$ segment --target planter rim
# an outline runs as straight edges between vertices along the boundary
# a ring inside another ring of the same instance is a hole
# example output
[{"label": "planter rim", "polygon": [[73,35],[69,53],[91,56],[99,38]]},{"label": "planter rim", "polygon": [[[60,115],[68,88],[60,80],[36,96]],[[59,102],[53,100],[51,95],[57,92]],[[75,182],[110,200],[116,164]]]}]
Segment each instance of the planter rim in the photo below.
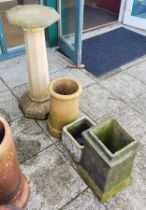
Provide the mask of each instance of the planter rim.
[{"label": "planter rim", "polygon": [[[97,142],[101,149],[102,149],[107,153],[110,158],[113,158],[119,156],[120,154],[124,154],[122,153],[130,148],[132,149],[133,146],[138,144],[138,141],[131,136],[128,131],[119,124],[116,120],[111,118],[112,119],[110,119],[106,121],[102,124],[100,126],[89,129],[89,132],[91,136],[95,139],[96,139]],[[103,143],[95,134],[94,131],[95,130],[99,129],[98,130],[108,123],[109,122],[111,121],[115,121],[122,129],[126,134],[127,135],[133,140],[127,145],[122,148],[114,153],[111,152]]]},{"label": "planter rim", "polygon": [[4,137],[1,143],[0,144],[0,151],[2,148],[3,147],[7,144],[7,139],[9,138],[10,134],[10,129],[9,125],[5,119],[1,117],[0,118],[0,124],[1,122],[4,127],[5,132]]},{"label": "planter rim", "polygon": [[[118,161],[118,162],[122,159],[132,155],[141,149],[141,143],[132,137],[115,119],[110,119],[106,121],[99,126],[97,127],[98,126],[88,129],[88,130],[83,132],[82,134],[84,138],[90,142],[91,143],[89,144],[96,145],[96,149],[98,149],[99,153],[100,156],[106,159],[110,166],[113,163],[110,161]],[[99,129],[104,126],[106,122],[112,121],[110,120],[115,120],[122,128],[126,133],[128,135],[134,140],[123,148],[114,153],[111,152],[93,132],[95,129]]]},{"label": "planter rim", "polygon": [[94,127],[95,125],[95,123],[89,118],[90,117],[84,116],[80,118],[67,125],[63,127],[63,132],[67,133],[67,134],[71,139],[77,146],[78,147],[81,149],[84,149],[84,146],[80,145],[70,133],[69,134],[68,128],[73,125],[77,123],[79,123],[85,120],[89,121],[92,125],[93,124]]},{"label": "planter rim", "polygon": [[[51,96],[53,96],[53,97],[63,101],[70,100],[74,99],[75,98],[79,97],[82,92],[82,86],[79,81],[73,79],[68,77],[63,77],[56,79],[51,82],[49,86],[49,91]],[[77,84],[78,88],[76,92],[68,95],[64,95],[57,93],[54,91],[53,87],[56,82],[60,81],[62,80],[69,80]]]}]

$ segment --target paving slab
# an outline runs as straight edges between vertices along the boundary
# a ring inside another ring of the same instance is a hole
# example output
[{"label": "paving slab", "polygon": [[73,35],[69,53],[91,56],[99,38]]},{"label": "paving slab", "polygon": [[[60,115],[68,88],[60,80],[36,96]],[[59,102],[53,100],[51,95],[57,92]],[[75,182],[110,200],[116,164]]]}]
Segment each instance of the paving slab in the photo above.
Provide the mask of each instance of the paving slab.
[{"label": "paving slab", "polygon": [[11,88],[18,86],[27,82],[28,81],[27,70],[26,57],[27,56],[23,55],[22,56],[11,59],[9,59],[5,61],[1,62],[0,69],[0,77],[2,77],[2,78],[7,85]]},{"label": "paving slab", "polygon": [[[128,187],[124,190],[118,194],[114,197],[109,200],[111,201],[108,201],[105,205],[107,210],[140,210],[138,209],[142,210],[145,210],[145,206],[141,203],[141,198],[140,200],[139,195],[137,198],[137,193],[134,197],[134,193],[129,193],[130,186]],[[131,191],[133,190],[132,188]]]},{"label": "paving slab", "polygon": [[87,189],[86,191],[81,194],[74,200],[66,206],[60,210],[106,210],[107,208],[97,200],[97,198],[95,197],[90,189]]},{"label": "paving slab", "polygon": [[115,95],[118,97],[119,97],[127,103],[128,103],[133,99],[134,99],[140,95],[145,92],[146,87],[143,83],[138,80],[134,78],[125,71],[120,73],[119,73],[111,77],[101,81],[99,81],[100,84],[110,91]]},{"label": "paving slab", "polygon": [[145,84],[146,84],[146,61],[140,63],[136,65],[135,65],[127,70],[128,73],[135,78],[139,79],[139,80]]},{"label": "paving slab", "polygon": [[55,73],[50,75],[51,80],[61,77],[69,77],[73,79],[79,80],[83,87],[89,86],[90,85],[96,82],[96,80],[91,77],[84,72],[80,69],[74,68],[64,68],[66,69],[61,69]]},{"label": "paving slab", "polygon": [[12,133],[15,143],[18,156],[20,163],[22,163],[34,155],[45,149],[52,144],[53,144],[51,140],[49,138],[37,124],[34,120],[28,119],[23,116],[22,117],[15,120],[11,123],[11,127]]},{"label": "paving slab", "polygon": [[[90,85],[95,83],[96,81],[96,80],[92,78],[84,72],[82,70],[74,68],[64,68],[66,69],[61,69],[56,71],[58,72],[50,73],[50,80],[56,79],[60,77],[69,77],[80,81],[83,87],[83,88],[87,86],[91,86]],[[25,91],[29,89],[29,83],[25,83],[25,84],[20,85],[16,87],[12,88],[13,93],[14,93],[19,100],[21,96],[22,96]]]},{"label": "paving slab", "polygon": [[5,60],[0,62],[0,75],[3,74],[4,71],[6,71],[6,69],[12,67],[10,66],[14,67],[15,65],[20,63],[24,60],[26,60],[26,56],[24,55],[20,55],[22,56],[19,56]]},{"label": "paving slab", "polygon": [[9,123],[10,123],[17,118],[21,117],[23,115],[19,108],[17,99],[15,97],[11,92],[10,90],[2,92],[0,94],[0,116],[4,117]]},{"label": "paving slab", "polygon": [[132,99],[131,107],[133,107],[133,109],[134,109],[141,114],[141,115],[145,120],[146,118],[146,93],[145,93],[141,95],[133,100]]},{"label": "paving slab", "polygon": [[116,118],[121,125],[128,131],[131,136],[143,143],[145,143],[146,141],[145,142],[146,130],[146,121],[143,120],[143,116],[138,113],[130,107],[125,108],[127,109],[121,110],[121,112],[119,116],[116,116]]},{"label": "paving slab", "polygon": [[73,166],[73,168],[77,169],[77,166],[72,157],[70,153],[67,149],[65,145],[63,144],[62,140],[61,140],[57,142],[56,146],[57,148],[62,154],[68,163]]},{"label": "paving slab", "polygon": [[21,168],[28,178],[31,190],[29,203],[26,209],[29,210],[57,210],[62,208],[65,204],[69,202],[73,199],[79,194],[87,188],[87,187],[84,183],[80,177],[76,172],[65,160],[62,155],[55,146],[52,146],[40,153],[24,163]]},{"label": "paving slab", "polygon": [[0,78],[0,93],[4,91],[10,90],[8,88],[2,80]]},{"label": "paving slab", "polygon": [[58,70],[63,69],[68,67],[66,66],[72,66],[72,65],[71,61],[56,50],[56,49],[49,48],[48,47],[47,52],[49,67],[52,73]]},{"label": "paving slab", "polygon": [[117,97],[112,94],[99,84],[94,84],[89,87],[85,88],[81,97],[81,103],[80,107],[82,111],[94,121],[96,122],[98,120],[102,117],[106,116],[107,117],[114,113],[120,113],[122,109],[124,109],[126,105],[126,104]]},{"label": "paving slab", "polygon": [[25,84],[20,85],[16,87],[12,88],[12,91],[13,93],[17,98],[19,100],[26,90],[27,91],[29,88],[29,83],[25,83]]},{"label": "paving slab", "polygon": [[[26,60],[26,56],[25,55],[21,55],[23,56],[16,57],[12,59],[9,59],[5,61],[1,62],[0,69],[0,76],[10,88],[13,88],[28,82],[28,73]],[[48,58],[49,72],[47,73],[52,73],[64,68],[66,68],[69,64],[69,62],[62,57],[54,50],[49,49],[47,50],[48,54]],[[71,67],[71,64],[70,65]]]}]

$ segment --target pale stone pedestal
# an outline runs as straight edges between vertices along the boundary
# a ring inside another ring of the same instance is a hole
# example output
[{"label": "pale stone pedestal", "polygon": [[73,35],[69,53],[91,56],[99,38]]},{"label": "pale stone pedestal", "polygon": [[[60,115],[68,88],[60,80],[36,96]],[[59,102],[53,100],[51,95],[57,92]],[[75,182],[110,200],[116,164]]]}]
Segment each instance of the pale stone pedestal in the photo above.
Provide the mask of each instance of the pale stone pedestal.
[{"label": "pale stone pedestal", "polygon": [[24,30],[25,43],[28,68],[29,90],[23,94],[20,100],[20,106],[25,116],[40,119],[45,119],[49,112],[49,94],[48,90],[49,80],[49,76],[47,56],[45,41],[44,29],[59,19],[59,15],[54,9],[39,5],[25,5],[21,6],[17,6],[7,11],[7,17],[10,23],[20,27]]}]

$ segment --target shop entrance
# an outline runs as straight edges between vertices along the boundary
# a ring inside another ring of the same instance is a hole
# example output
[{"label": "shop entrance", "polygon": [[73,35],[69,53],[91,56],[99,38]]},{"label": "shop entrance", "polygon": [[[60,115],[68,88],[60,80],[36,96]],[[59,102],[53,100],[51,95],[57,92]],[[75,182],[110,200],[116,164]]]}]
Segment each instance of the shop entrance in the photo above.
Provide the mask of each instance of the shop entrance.
[{"label": "shop entrance", "polygon": [[107,25],[118,20],[119,13],[120,9],[121,0],[85,0],[84,13],[84,30],[93,29],[91,28]]},{"label": "shop entrance", "polygon": [[14,7],[21,4],[21,5],[26,4],[40,4],[40,0],[1,0],[0,3],[0,60],[6,59],[10,57],[24,53],[24,38],[23,31],[18,27],[16,27],[10,24],[9,23],[6,16],[6,11],[13,7]]},{"label": "shop entrance", "polygon": [[[119,13],[121,0],[81,0],[83,1],[77,0],[62,0],[64,1],[58,0],[1,0],[0,3],[0,60],[6,59],[13,56],[20,55],[21,52],[24,53],[24,43],[22,30],[18,28],[11,25],[7,22],[5,11],[19,4],[43,4],[54,8],[58,10],[59,1],[65,4],[66,1],[69,4],[75,3],[75,7],[74,6],[67,6],[67,9],[61,11],[61,21],[66,23],[62,25],[66,26],[64,32],[64,26],[61,31],[66,33],[69,28],[69,35],[75,33],[76,40],[80,40],[81,40],[82,26],[81,28],[82,19],[84,19],[84,23],[83,30],[86,31],[91,30],[95,28],[102,27],[107,25],[113,23],[118,20]],[[48,41],[50,47],[57,46],[58,44],[58,27],[56,23],[50,27],[46,31],[46,38]],[[73,45],[70,47],[77,46],[81,46],[80,42],[78,41],[78,45]],[[73,9],[77,7],[76,14],[75,14]],[[76,21],[76,29],[74,28]],[[84,12],[84,18],[82,17]],[[22,50],[20,49],[23,45]],[[82,7],[84,8],[82,11]],[[67,19],[66,17],[67,14]]]}]

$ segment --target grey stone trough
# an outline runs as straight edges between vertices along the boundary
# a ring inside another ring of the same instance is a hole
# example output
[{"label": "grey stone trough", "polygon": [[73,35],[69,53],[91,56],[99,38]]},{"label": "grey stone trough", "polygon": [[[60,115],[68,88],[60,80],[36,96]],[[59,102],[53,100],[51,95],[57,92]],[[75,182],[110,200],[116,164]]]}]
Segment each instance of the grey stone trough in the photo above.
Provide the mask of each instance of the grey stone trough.
[{"label": "grey stone trough", "polygon": [[95,125],[88,117],[84,117],[68,125],[63,128],[63,136],[62,138],[63,142],[72,155],[74,159],[78,164],[77,165],[78,172],[102,203],[104,202],[128,185],[131,181],[131,176],[133,165],[134,159],[138,150],[141,148],[141,144],[130,135],[116,120],[112,119],[107,120],[106,122],[99,126],[95,126]]},{"label": "grey stone trough", "polygon": [[95,124],[90,118],[84,116],[84,117],[81,118],[67,125],[63,128],[63,131],[62,140],[67,149],[69,150],[75,162],[79,163],[82,157],[82,155],[84,147],[84,139],[82,137],[82,132],[96,125]]}]

